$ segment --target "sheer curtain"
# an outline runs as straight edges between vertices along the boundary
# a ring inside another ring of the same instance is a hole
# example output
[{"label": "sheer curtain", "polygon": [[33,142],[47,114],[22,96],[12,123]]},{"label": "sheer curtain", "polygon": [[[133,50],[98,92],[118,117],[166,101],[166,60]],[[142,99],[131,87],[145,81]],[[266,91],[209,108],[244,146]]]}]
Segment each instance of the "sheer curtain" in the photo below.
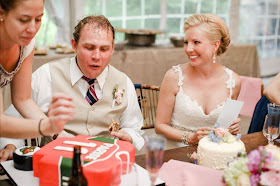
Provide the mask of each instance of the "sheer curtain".
[{"label": "sheer curtain", "polygon": [[[45,1],[45,8],[48,13],[49,17],[48,23],[51,19],[54,22],[57,27],[57,32],[55,41],[57,42],[55,43],[65,43],[70,44],[71,34],[71,30],[69,26],[70,25],[70,1],[68,0],[49,0]],[[48,27],[45,31],[45,35],[46,35],[48,31]],[[47,22],[47,26],[49,25]]]}]

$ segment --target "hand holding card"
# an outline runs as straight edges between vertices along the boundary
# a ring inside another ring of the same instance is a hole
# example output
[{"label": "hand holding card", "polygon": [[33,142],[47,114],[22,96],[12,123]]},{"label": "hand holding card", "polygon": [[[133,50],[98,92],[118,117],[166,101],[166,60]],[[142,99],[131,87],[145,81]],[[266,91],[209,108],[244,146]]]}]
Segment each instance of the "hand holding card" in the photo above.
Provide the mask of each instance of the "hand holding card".
[{"label": "hand holding card", "polygon": [[237,118],[243,106],[244,102],[230,99],[227,99],[227,100],[224,105],[223,109],[219,117],[216,122],[217,123],[219,123],[221,127],[228,128],[231,124],[233,120]]}]

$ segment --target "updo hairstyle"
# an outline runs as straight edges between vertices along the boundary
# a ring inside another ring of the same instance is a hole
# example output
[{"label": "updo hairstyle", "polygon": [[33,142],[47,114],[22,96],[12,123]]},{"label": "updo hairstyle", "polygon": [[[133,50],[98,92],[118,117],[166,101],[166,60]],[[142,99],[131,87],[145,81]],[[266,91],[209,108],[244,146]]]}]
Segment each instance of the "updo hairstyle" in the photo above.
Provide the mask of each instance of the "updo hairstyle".
[{"label": "updo hairstyle", "polygon": [[224,21],[221,18],[214,14],[206,13],[208,14],[195,14],[189,17],[185,20],[184,27],[184,31],[186,32],[188,28],[204,24],[205,26],[202,27],[202,30],[207,34],[208,34],[210,40],[215,41],[220,40],[220,45],[217,51],[217,55],[219,56],[225,54],[230,43],[230,35],[228,27]]}]

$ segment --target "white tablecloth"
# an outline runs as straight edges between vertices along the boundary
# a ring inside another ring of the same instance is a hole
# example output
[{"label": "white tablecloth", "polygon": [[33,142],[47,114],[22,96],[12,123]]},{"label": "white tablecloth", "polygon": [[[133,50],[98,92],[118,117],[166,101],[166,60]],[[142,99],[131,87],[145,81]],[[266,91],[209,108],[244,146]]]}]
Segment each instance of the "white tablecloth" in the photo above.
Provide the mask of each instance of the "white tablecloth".
[{"label": "white tablecloth", "polygon": [[[0,162],[0,163],[8,174],[8,175],[13,181],[15,183],[20,186],[31,186],[29,185],[35,186],[39,186],[39,178],[33,176],[33,171],[25,171],[19,170],[14,168],[13,160],[8,160],[10,161]],[[138,185],[143,186],[149,186],[150,184],[149,175],[147,171],[147,170],[136,164],[135,164],[137,169],[138,177]],[[158,178],[156,181],[156,184],[160,184],[164,182]]]}]

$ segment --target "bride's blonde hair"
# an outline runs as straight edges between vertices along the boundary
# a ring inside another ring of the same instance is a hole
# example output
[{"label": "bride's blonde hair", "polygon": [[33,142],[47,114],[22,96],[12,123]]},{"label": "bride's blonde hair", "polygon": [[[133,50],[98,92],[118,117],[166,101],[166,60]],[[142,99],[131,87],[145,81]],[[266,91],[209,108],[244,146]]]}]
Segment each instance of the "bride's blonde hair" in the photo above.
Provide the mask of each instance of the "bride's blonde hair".
[{"label": "bride's blonde hair", "polygon": [[208,34],[209,38],[213,41],[221,40],[220,41],[220,45],[217,51],[217,55],[219,56],[220,55],[225,54],[230,43],[230,35],[228,27],[224,21],[218,16],[214,14],[206,13],[208,14],[195,14],[189,17],[185,20],[184,27],[184,29],[185,33],[188,29],[188,28],[200,25],[206,25],[202,27],[203,31]]}]

